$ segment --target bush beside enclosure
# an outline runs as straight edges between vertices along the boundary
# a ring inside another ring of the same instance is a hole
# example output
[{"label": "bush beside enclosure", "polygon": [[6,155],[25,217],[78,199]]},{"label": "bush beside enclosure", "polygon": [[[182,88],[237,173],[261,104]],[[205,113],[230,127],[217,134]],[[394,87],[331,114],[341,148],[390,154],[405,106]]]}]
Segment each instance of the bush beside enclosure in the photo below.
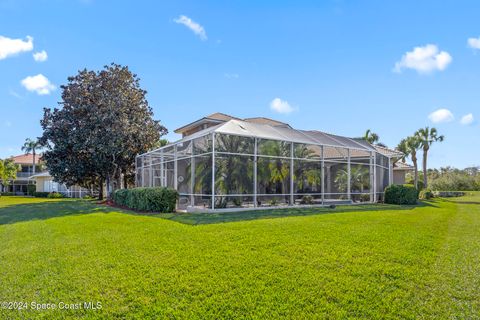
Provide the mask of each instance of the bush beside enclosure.
[{"label": "bush beside enclosure", "polygon": [[428,200],[434,198],[434,194],[431,190],[427,189],[422,189],[424,190],[421,190],[419,195],[419,199],[424,200]]},{"label": "bush beside enclosure", "polygon": [[412,185],[389,185],[385,190],[385,203],[391,204],[406,205],[413,205],[417,203],[419,196],[417,189]]},{"label": "bush beside enclosure", "polygon": [[178,198],[178,192],[171,188],[166,188],[156,187],[154,188],[144,188],[122,189],[116,190],[113,194],[113,201],[118,205],[127,207],[131,209],[142,211],[161,212],[167,213],[174,212]]}]

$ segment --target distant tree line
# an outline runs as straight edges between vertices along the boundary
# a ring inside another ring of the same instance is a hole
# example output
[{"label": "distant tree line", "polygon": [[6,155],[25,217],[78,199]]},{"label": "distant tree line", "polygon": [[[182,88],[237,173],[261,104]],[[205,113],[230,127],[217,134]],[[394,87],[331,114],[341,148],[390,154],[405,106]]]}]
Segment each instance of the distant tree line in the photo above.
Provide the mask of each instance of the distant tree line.
[{"label": "distant tree line", "polygon": [[427,171],[428,179],[431,181],[429,187],[431,190],[440,191],[480,191],[480,167],[470,167],[463,169],[459,169],[451,167],[446,167],[438,169],[430,169]]}]

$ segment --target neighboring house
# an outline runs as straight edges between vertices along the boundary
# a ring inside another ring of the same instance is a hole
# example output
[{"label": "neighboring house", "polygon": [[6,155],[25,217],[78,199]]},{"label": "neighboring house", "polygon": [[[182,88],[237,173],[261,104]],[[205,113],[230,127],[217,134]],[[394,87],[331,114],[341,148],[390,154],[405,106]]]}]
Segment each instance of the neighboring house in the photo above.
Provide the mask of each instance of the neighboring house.
[{"label": "neighboring house", "polygon": [[[9,158],[16,164],[21,166],[21,170],[17,174],[17,178],[6,185],[3,185],[3,192],[9,192],[13,193],[17,195],[23,195],[27,194],[27,186],[30,184],[34,184],[34,181],[31,181],[30,178],[33,174],[33,154],[22,154],[24,155],[13,156]],[[36,166],[37,173],[40,169],[41,155],[36,155]]]},{"label": "neighboring house", "polygon": [[408,164],[401,161],[397,161],[394,165],[393,172],[393,183],[396,184],[405,184],[406,182],[406,177],[407,173],[412,173],[414,172],[414,168],[413,166]]},{"label": "neighboring house", "polygon": [[86,195],[91,193],[89,190],[75,185],[70,187],[68,187],[64,184],[59,183],[55,182],[53,178],[47,170],[43,172],[32,176],[30,178],[36,185],[36,192],[57,192],[62,194],[68,197],[75,198],[81,198]]},{"label": "neighboring house", "polygon": [[376,145],[373,147],[380,153],[386,156],[391,158],[393,160],[391,163],[392,168],[391,173],[391,178],[392,184],[397,184],[401,185],[406,183],[406,177],[407,173],[411,173],[415,170],[413,166],[403,162],[400,159],[404,156],[401,152],[384,147]]},{"label": "neighboring house", "polygon": [[242,119],[220,113],[214,113],[175,130],[176,133],[182,134],[183,139],[138,156],[136,160],[136,185],[144,187],[162,186],[175,188],[180,194],[178,209],[195,210],[220,210],[232,208],[253,208],[279,206],[320,205],[343,203],[376,202],[382,200],[385,187],[395,182],[394,164],[404,155],[400,152],[370,144],[365,141],[335,135],[313,130],[298,130],[285,123],[267,118],[252,118]]},{"label": "neighboring house", "polygon": [[21,170],[17,174],[17,178],[9,183],[8,185],[0,185],[0,191],[12,193],[16,195],[27,195],[27,185],[36,185],[36,192],[58,192],[63,194],[68,197],[82,197],[87,194],[90,194],[89,190],[76,186],[68,188],[64,185],[53,181],[53,177],[45,170],[45,166],[43,164],[42,166],[41,155],[36,155],[35,163],[36,161],[36,173],[33,174],[33,154],[22,154],[24,155],[12,156],[10,159],[16,164],[21,165]]}]

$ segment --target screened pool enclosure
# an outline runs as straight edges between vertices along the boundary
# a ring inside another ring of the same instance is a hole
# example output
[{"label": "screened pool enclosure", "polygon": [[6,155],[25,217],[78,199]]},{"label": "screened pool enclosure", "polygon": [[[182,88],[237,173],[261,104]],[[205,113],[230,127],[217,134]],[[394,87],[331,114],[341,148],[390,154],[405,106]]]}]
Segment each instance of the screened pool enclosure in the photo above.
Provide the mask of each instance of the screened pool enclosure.
[{"label": "screened pool enclosure", "polygon": [[136,160],[136,185],[143,187],[154,187],[159,186],[175,188],[180,194],[178,210],[202,210],[236,208],[252,208],[286,206],[321,205],[336,203],[348,203],[375,202],[382,198],[385,187],[390,183],[392,175],[391,158],[378,152],[375,148],[366,142],[316,131],[306,131],[246,122],[238,120],[231,120],[195,133],[163,147],[138,156]]}]

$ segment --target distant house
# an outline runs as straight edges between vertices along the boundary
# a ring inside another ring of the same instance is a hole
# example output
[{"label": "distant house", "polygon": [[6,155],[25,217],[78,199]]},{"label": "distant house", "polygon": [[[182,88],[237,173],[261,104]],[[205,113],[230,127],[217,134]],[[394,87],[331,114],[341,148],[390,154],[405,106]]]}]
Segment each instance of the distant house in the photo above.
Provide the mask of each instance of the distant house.
[{"label": "distant house", "polygon": [[68,187],[64,184],[59,183],[54,181],[54,179],[47,170],[38,174],[36,174],[30,177],[30,180],[34,181],[36,188],[36,192],[56,192],[61,193],[67,197],[76,198],[81,198],[86,195],[91,193],[90,191],[84,188],[78,186],[74,186]]},{"label": "distant house", "polygon": [[[23,155],[13,156],[9,158],[16,164],[21,166],[21,170],[17,174],[17,178],[8,184],[2,183],[3,192],[7,192],[12,193],[19,195],[23,195],[27,193],[27,185],[36,183],[29,178],[33,175],[33,154],[21,154]],[[41,156],[37,154],[36,159],[37,173],[40,166]]]},{"label": "distant house", "polygon": [[24,155],[13,156],[9,158],[14,161],[13,162],[21,166],[21,170],[17,174],[17,178],[11,181],[7,184],[0,184],[0,191],[5,192],[12,193],[16,195],[27,195],[27,185],[36,185],[36,192],[58,192],[63,194],[68,197],[82,197],[87,194],[90,194],[89,190],[76,186],[68,187],[65,185],[54,181],[53,177],[49,173],[42,164],[42,159],[41,155],[37,155],[35,160],[36,166],[36,171],[34,175],[33,170],[33,154],[22,154]]},{"label": "distant house", "polygon": [[414,168],[413,166],[408,164],[401,161],[397,161],[394,165],[393,170],[393,180],[394,184],[405,184],[406,182],[406,174],[408,173],[412,173],[414,172]]},{"label": "distant house", "polygon": [[391,171],[391,175],[390,180],[393,184],[397,184],[401,185],[406,183],[406,174],[415,171],[413,166],[403,162],[399,159],[404,155],[398,151],[377,145],[374,145],[374,148],[381,154],[390,158],[395,159],[391,164],[393,167]]}]

